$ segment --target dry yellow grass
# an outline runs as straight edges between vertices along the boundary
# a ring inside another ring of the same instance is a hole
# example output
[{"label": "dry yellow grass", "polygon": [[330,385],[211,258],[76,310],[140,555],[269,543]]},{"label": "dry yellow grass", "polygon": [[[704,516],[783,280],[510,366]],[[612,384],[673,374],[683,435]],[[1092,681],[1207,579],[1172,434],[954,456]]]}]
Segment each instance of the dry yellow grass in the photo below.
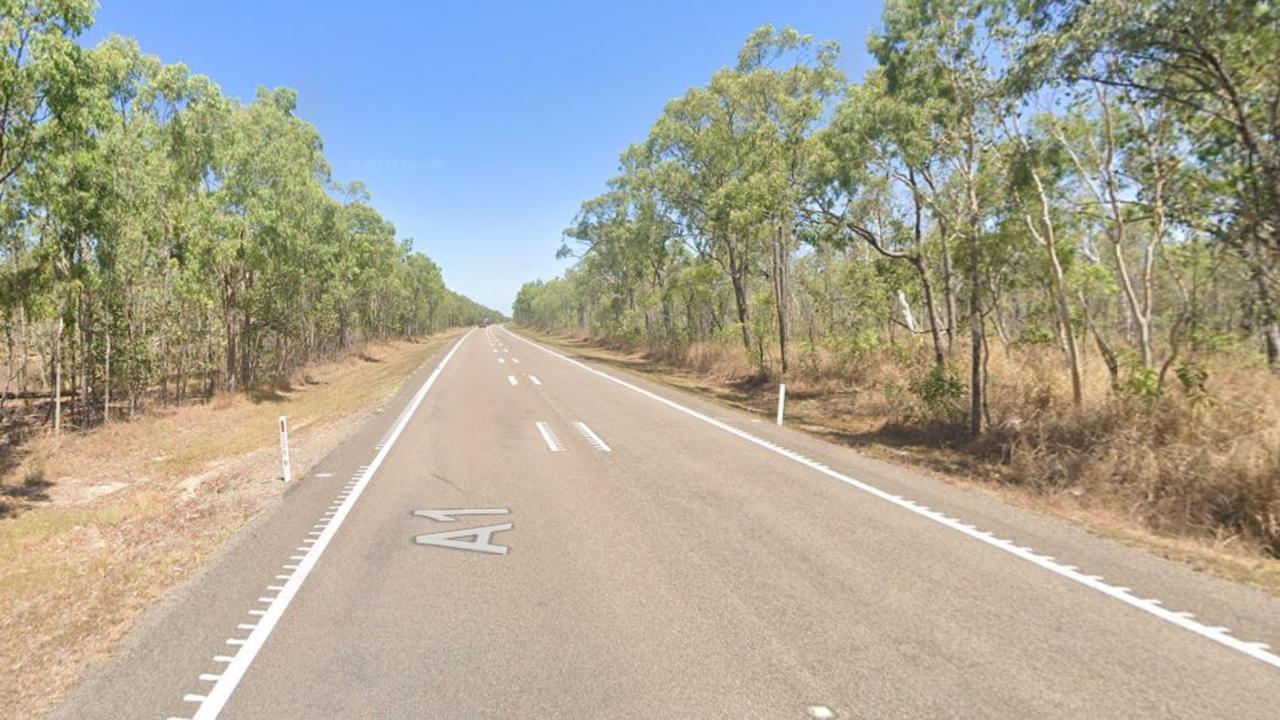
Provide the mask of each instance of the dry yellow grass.
[{"label": "dry yellow grass", "polygon": [[[1248,363],[1226,357],[1209,368],[1211,402],[1189,403],[1173,388],[1162,398],[1143,400],[1115,396],[1100,362],[1088,368],[1085,410],[1073,410],[1060,359],[1050,347],[994,354],[990,360],[993,427],[981,442],[969,442],[960,422],[930,414],[908,390],[909,382],[928,367],[928,357],[898,350],[850,363],[822,350],[797,353],[796,371],[788,381],[787,424],[863,452],[922,470],[944,480],[988,489],[1021,506],[1067,518],[1092,531],[1211,573],[1280,594],[1280,380]],[[771,415],[775,410],[776,386],[762,381],[738,347],[695,346],[677,353],[603,344],[582,336],[532,333],[545,342],[750,412]]]},{"label": "dry yellow grass", "polygon": [[285,487],[278,479],[276,416],[288,414],[295,471],[299,473],[321,457],[455,333],[418,341],[371,346],[365,353],[311,368],[295,388],[256,401],[242,396],[221,397],[206,405],[163,410],[130,423],[118,423],[84,434],[34,441],[23,461],[0,479],[5,486],[35,482],[48,498],[30,501],[0,526],[0,718],[42,717],[84,672],[104,660],[141,611],[163,597],[175,584],[190,576]]}]

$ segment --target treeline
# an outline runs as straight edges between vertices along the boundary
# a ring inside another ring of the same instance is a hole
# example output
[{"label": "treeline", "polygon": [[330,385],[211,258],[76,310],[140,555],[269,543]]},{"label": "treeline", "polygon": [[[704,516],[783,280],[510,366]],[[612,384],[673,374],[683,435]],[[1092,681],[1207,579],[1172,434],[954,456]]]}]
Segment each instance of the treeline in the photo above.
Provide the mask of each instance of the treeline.
[{"label": "treeline", "polygon": [[143,402],[180,402],[192,394],[207,395],[285,376],[309,360],[367,340],[412,336],[499,315],[445,288],[438,265],[397,237],[393,226],[376,212],[360,184],[338,185],[330,173],[316,129],[296,116],[296,94],[286,89],[262,90],[247,104],[223,95],[212,80],[143,53],[132,39],[114,36],[89,50],[75,41],[93,20],[90,0],[30,0],[0,3],[0,263],[0,320],[3,324],[6,377],[0,404],[17,397],[53,397],[47,411],[56,430],[68,417],[85,424],[137,409]]},{"label": "treeline", "polygon": [[646,138],[628,148],[604,194],[584,202],[560,253],[579,257],[563,278],[524,285],[513,307],[516,321],[533,327],[583,331],[678,354],[699,343],[736,343],[761,374],[784,380],[797,366],[832,357],[853,368],[882,348],[926,348],[928,359],[910,385],[918,400],[955,411],[969,434],[980,435],[994,420],[988,402],[992,352],[1051,347],[1076,408],[1089,404],[1082,358],[1093,356],[1109,378],[1109,396],[1156,397],[1175,390],[1194,400],[1205,394],[1209,357],[1280,372],[1280,4],[1245,0],[887,0],[882,25],[868,41],[877,66],[853,83],[837,67],[838,48],[789,29],[762,28],[750,36],[735,63],[666,105]]}]

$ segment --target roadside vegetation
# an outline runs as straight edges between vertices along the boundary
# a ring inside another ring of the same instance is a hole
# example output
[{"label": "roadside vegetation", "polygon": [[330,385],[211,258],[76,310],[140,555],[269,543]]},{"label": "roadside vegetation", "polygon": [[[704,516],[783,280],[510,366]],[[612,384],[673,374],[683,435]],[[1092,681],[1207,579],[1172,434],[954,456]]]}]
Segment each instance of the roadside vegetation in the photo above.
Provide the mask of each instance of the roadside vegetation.
[{"label": "roadside vegetation", "polygon": [[333,447],[465,324],[501,316],[446,288],[437,265],[398,236],[360,185],[333,179],[316,129],[298,117],[293,91],[261,89],[249,103],[223,95],[212,80],[143,53],[135,41],[116,35],[89,49],[76,39],[91,24],[94,3],[87,0],[0,1],[0,373],[0,718],[41,717],[83,673],[105,659],[138,615],[217,554],[223,543],[281,493],[276,417],[289,415],[294,465],[299,474]]},{"label": "roadside vegetation", "polygon": [[77,680],[106,660],[140,614],[219,555],[222,545],[286,491],[281,473],[276,417],[289,416],[292,465],[301,483],[306,470],[334,449],[363,420],[378,412],[386,398],[460,331],[452,330],[422,341],[375,343],[337,359],[307,367],[292,385],[279,387],[269,398],[222,393],[212,403],[155,409],[131,423],[119,422],[87,432],[34,438],[21,460],[8,474],[24,492],[10,496],[10,515],[0,521],[0,681],[0,718],[42,718]]},{"label": "roadside vegetation", "polygon": [[786,382],[794,412],[851,444],[906,448],[942,469],[1019,488],[1069,509],[1101,513],[1132,529],[1255,557],[1280,557],[1280,62],[1280,4],[1242,0],[1032,0],[887,0],[882,26],[868,42],[877,66],[853,81],[838,70],[838,48],[790,29],[762,28],[749,37],[735,63],[665,105],[647,137],[626,149],[604,193],[583,203],[559,252],[578,259],[562,278],[525,284],[514,306],[515,321],[526,327],[569,334],[629,352],[633,361],[681,371],[731,400],[760,407]]},{"label": "roadside vegetation", "polygon": [[6,455],[32,431],[78,429],[133,416],[145,408],[207,400],[220,391],[250,390],[285,378],[308,363],[366,342],[420,336],[496,314],[445,288],[437,264],[411,247],[375,209],[360,183],[341,183],[332,177],[317,130],[296,115],[297,97],[291,89],[260,89],[249,103],[223,95],[213,80],[145,54],[132,39],[112,35],[95,48],[83,48],[75,38],[92,23],[92,0],[0,0],[0,353],[4,367],[0,406]]}]

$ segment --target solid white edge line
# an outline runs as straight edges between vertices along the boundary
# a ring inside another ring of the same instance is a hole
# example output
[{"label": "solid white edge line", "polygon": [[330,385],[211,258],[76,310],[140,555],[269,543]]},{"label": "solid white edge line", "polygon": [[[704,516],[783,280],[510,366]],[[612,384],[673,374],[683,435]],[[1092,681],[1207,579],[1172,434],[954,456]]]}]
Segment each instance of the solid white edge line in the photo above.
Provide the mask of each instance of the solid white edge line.
[{"label": "solid white edge line", "polygon": [[358,484],[342,505],[324,532],[299,564],[297,570],[268,608],[256,628],[250,634],[204,699],[192,720],[212,720],[218,716],[283,614],[373,476],[384,460],[405,426],[453,356],[475,330],[471,330],[457,341],[420,388],[397,420],[387,442],[363,473]]},{"label": "solid white edge line", "polygon": [[581,434],[591,443],[603,452],[610,453],[611,449],[604,441],[583,422],[579,421],[575,423]]},{"label": "solid white edge line", "polygon": [[547,423],[539,421],[534,424],[549,449],[553,452],[561,452],[563,449],[547,424]]},{"label": "solid white edge line", "polygon": [[1025,548],[910,501],[848,476],[788,449],[596,369],[502,328],[510,335],[540,350],[614,383],[650,398],[758,446],[787,458],[914,514],[947,527],[983,543],[1036,565],[1048,571],[1113,598],[1167,622],[1272,666],[1280,669],[1280,656],[1267,651],[1260,643],[1246,641],[1236,638],[1219,628],[1203,624],[1162,607],[1159,601],[1139,597],[1130,593],[1128,589],[1110,585],[1072,567],[1054,561]]}]

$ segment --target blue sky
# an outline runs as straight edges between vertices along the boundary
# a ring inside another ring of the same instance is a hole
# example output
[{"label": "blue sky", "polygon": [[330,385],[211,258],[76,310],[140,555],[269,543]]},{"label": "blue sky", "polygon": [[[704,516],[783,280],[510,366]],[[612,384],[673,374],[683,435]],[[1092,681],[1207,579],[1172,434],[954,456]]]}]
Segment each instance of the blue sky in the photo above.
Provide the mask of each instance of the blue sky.
[{"label": "blue sky", "polygon": [[480,3],[247,1],[153,0],[149,2],[102,0],[95,25],[83,40],[91,44],[113,32],[137,38],[145,51],[214,78],[227,94],[249,99],[258,86],[295,88],[300,94],[299,113],[319,128],[337,179],[364,181],[379,211],[441,265],[448,286],[505,313],[523,281],[557,276],[569,263],[553,257],[580,202],[598,193],[616,171],[618,154],[631,142],[642,140],[664,103],[733,61],[748,32],[763,24],[788,25],[842,45],[842,67],[857,78],[870,66],[864,40],[878,22],[881,5],[877,0],[717,0],[713,2],[640,2]]}]

